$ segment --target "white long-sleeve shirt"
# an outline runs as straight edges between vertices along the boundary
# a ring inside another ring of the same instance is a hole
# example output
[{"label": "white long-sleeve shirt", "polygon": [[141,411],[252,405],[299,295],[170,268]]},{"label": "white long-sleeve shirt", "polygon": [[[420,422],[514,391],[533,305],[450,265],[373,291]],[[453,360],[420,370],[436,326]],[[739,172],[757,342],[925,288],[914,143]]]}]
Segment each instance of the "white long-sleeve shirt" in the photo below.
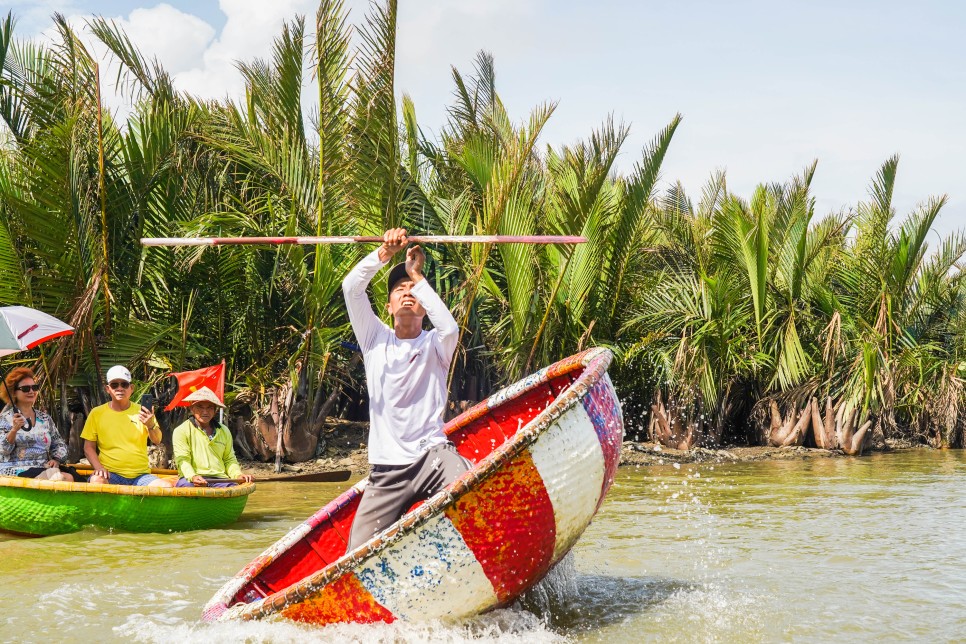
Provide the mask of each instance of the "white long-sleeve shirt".
[{"label": "white long-sleeve shirt", "polygon": [[394,331],[380,320],[372,309],[366,290],[368,284],[385,263],[379,260],[378,250],[367,256],[354,267],[343,281],[343,290],[352,327],[363,353],[369,399],[370,424],[368,444],[369,463],[384,465],[405,465],[414,462],[427,450],[446,441],[443,431],[449,369],[458,341],[458,326],[445,304],[425,279],[412,286],[411,293],[426,311],[435,328],[412,339],[398,339]]}]

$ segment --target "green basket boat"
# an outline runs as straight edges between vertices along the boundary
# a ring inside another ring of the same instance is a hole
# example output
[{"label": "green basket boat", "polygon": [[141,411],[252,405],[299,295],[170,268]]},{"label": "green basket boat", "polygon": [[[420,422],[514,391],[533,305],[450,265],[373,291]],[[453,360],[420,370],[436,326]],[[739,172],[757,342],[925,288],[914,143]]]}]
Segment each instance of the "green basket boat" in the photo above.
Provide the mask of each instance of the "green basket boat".
[{"label": "green basket boat", "polygon": [[52,481],[0,476],[0,531],[22,535],[41,536],[70,533],[91,526],[135,532],[172,532],[205,529],[227,525],[237,520],[255,488],[255,484],[243,484],[227,488],[159,488]]}]

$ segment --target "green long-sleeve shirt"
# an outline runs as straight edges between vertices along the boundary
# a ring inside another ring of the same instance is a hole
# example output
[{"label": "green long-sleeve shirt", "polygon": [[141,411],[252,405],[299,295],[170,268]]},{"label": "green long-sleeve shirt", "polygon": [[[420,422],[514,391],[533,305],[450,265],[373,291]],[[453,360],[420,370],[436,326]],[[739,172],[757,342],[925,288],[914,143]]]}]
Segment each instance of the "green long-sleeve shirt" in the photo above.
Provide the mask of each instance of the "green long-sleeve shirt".
[{"label": "green long-sleeve shirt", "polygon": [[233,451],[231,434],[225,426],[219,425],[213,438],[209,439],[207,434],[189,419],[174,429],[172,439],[175,462],[181,476],[189,480],[195,475],[216,478],[238,478],[242,472]]}]

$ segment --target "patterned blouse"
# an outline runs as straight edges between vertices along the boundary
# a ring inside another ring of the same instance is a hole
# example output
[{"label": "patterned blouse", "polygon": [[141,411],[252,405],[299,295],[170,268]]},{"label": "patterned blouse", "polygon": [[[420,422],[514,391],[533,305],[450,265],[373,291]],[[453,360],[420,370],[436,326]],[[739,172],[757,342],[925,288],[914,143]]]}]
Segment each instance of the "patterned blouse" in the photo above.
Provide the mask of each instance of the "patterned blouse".
[{"label": "patterned blouse", "polygon": [[35,408],[36,420],[30,431],[18,430],[13,444],[8,442],[7,435],[12,428],[13,411],[11,405],[6,405],[0,414],[0,475],[17,475],[24,470],[35,467],[45,467],[47,462],[53,458],[63,463],[67,456],[68,448],[48,413]]}]

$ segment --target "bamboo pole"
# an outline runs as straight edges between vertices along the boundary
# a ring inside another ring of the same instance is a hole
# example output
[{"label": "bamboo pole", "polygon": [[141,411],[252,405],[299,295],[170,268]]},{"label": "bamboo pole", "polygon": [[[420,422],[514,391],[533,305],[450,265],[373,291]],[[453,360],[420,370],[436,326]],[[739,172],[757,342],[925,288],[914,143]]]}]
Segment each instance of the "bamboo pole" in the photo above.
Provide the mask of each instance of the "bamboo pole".
[{"label": "bamboo pole", "polygon": [[[284,245],[288,244],[303,245],[368,243],[383,243],[383,236],[303,236],[301,237],[228,237],[224,238],[210,237],[186,238],[142,238],[141,243],[146,246],[206,246],[229,245]],[[410,235],[408,241],[414,243],[460,243],[464,244],[481,243],[485,244],[504,243],[554,244],[578,244],[587,242],[586,237],[576,236],[542,235],[531,236],[501,235]]]}]

